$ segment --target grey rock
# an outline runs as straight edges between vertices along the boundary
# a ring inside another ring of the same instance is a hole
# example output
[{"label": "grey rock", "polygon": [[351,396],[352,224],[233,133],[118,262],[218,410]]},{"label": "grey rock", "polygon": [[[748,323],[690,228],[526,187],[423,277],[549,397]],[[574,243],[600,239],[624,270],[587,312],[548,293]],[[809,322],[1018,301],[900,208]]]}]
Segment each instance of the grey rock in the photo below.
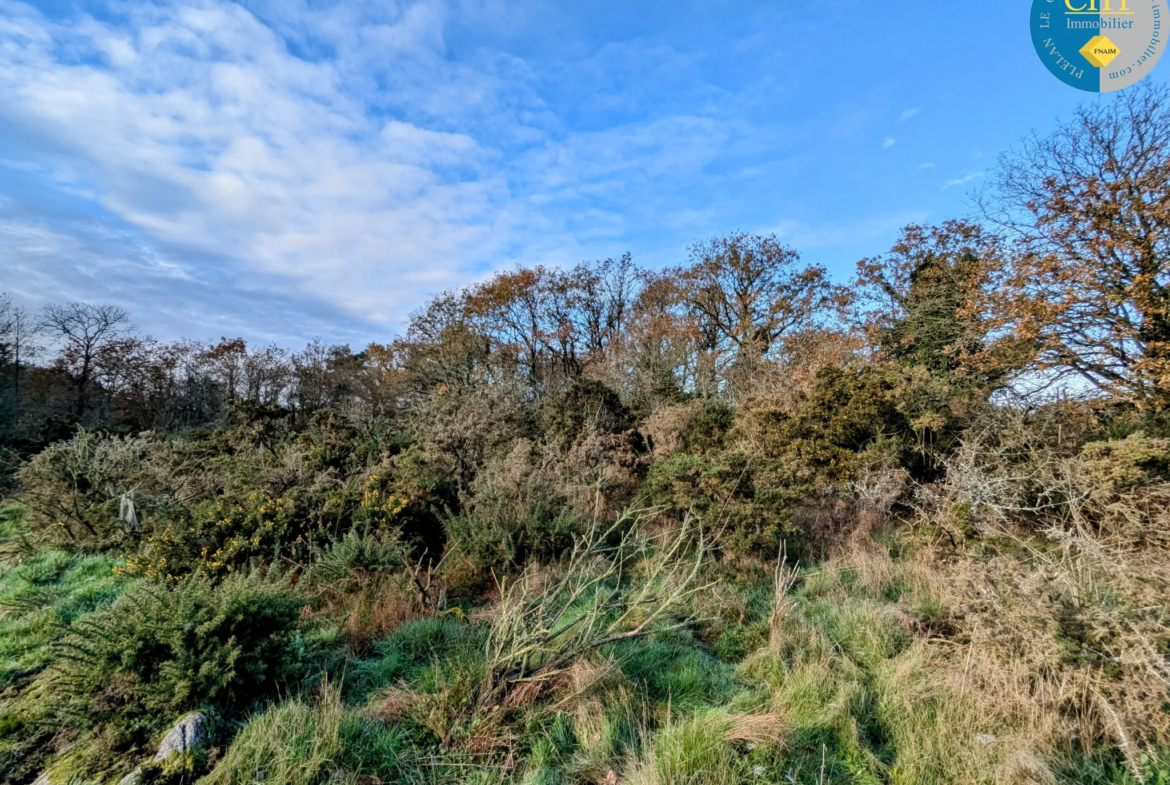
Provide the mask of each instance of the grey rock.
[{"label": "grey rock", "polygon": [[119,781],[119,785],[138,785],[142,779],[143,773],[142,768],[140,766],[125,776]]},{"label": "grey rock", "polygon": [[49,771],[44,771],[35,779],[32,785],[51,785],[52,783]]},{"label": "grey rock", "polygon": [[161,763],[172,755],[178,753],[189,753],[197,746],[207,740],[207,718],[201,712],[193,712],[186,715],[165,735],[153,760],[157,763]]}]

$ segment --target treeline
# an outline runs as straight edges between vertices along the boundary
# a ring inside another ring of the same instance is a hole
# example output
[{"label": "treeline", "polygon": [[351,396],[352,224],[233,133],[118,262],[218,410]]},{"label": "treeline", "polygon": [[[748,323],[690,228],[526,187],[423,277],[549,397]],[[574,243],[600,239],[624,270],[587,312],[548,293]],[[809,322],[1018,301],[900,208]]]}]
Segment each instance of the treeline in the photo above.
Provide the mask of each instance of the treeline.
[{"label": "treeline", "polygon": [[[310,484],[315,494],[331,483],[351,487],[379,460],[386,464],[378,494],[409,501],[404,532],[432,555],[454,540],[479,542],[481,568],[495,559],[521,565],[530,552],[555,553],[565,540],[554,532],[568,503],[578,523],[596,502],[609,514],[637,497],[677,511],[724,514],[722,548],[759,555],[794,537],[815,539],[805,518],[867,478],[900,472],[915,484],[943,481],[946,461],[1011,398],[1066,422],[1059,435],[1070,444],[1134,432],[1162,435],[1170,407],[1170,166],[1170,100],[1165,88],[1144,88],[1111,104],[1089,106],[1050,137],[1032,139],[1000,159],[995,188],[981,195],[983,219],[906,227],[888,253],[859,261],[855,279],[841,286],[774,236],[738,232],[694,243],[684,264],[659,271],[639,269],[629,255],[564,269],[521,268],[434,298],[409,318],[401,338],[361,349],[313,342],[301,351],[250,346],[242,339],[164,344],[140,335],[123,308],[85,304],[50,305],[31,315],[7,297],[0,300],[0,373],[8,487],[28,486],[28,499],[85,493],[104,511],[120,481],[95,479],[79,492],[68,455],[40,450],[83,430],[76,449],[88,450],[85,434],[190,434],[200,440],[227,428],[279,460],[335,471],[328,480]],[[136,542],[153,525],[188,530],[168,517],[178,508],[159,503],[154,524],[99,534],[85,515],[67,511],[55,522],[70,538]],[[346,530],[356,522],[348,503],[323,493],[298,507],[299,526]],[[304,477],[265,489],[273,500]],[[164,482],[159,497],[182,495]],[[1061,400],[1081,402],[1073,409],[1052,406]]]}]

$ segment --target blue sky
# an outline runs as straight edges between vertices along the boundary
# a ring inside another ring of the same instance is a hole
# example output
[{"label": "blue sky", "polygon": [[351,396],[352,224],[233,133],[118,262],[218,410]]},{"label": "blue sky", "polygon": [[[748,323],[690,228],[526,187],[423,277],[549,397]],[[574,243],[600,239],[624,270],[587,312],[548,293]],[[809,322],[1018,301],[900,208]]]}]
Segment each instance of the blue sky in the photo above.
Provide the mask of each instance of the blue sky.
[{"label": "blue sky", "polygon": [[[361,2],[25,3],[0,0],[0,288],[32,308],[48,301],[118,302],[144,329],[159,338],[235,336],[294,345],[314,337],[358,343],[391,338],[427,296],[518,264],[568,265],[631,251],[639,264],[655,267],[682,262],[691,240],[734,230],[773,232],[845,281],[859,258],[882,252],[905,223],[939,221],[969,212],[969,193],[990,175],[996,156],[1032,130],[1046,131],[1081,101],[1106,100],[1068,88],[1046,72],[1031,48],[1027,2],[874,3],[833,0],[806,3],[568,2]],[[1166,80],[1165,63],[1150,78]]]}]

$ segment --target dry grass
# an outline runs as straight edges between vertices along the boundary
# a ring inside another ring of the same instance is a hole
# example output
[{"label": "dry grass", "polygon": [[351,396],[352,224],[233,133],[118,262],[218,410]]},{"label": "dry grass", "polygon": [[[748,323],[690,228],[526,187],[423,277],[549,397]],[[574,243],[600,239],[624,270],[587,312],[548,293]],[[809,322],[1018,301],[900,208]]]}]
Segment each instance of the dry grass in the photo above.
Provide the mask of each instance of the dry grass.
[{"label": "dry grass", "polygon": [[728,741],[740,741],[764,744],[782,745],[791,729],[790,725],[783,715],[775,713],[758,714],[737,716],[731,719],[729,728],[725,732],[723,738]]},{"label": "dry grass", "polygon": [[[704,588],[699,579],[707,555],[704,540],[689,526],[684,526],[661,551],[653,554],[649,541],[639,538],[640,513],[632,512],[607,531],[593,530],[578,541],[566,563],[555,570],[531,568],[503,591],[487,642],[487,679],[480,697],[484,706],[518,700],[508,697],[508,693],[519,689],[528,701],[536,698],[547,684],[560,680],[578,660],[601,647],[686,625],[690,620],[672,618],[687,599]],[[617,545],[607,544],[623,530]],[[628,580],[636,568],[636,580]]]}]

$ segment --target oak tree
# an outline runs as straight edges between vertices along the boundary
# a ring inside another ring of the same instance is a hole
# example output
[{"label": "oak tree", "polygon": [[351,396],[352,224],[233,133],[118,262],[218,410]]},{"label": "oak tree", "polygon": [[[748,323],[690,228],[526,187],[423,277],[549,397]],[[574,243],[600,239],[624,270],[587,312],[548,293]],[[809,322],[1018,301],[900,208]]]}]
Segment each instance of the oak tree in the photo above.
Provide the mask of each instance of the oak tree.
[{"label": "oak tree", "polygon": [[1019,253],[1011,272],[1007,317],[1019,338],[1037,343],[1037,369],[1059,379],[1073,374],[1102,393],[1128,401],[1144,411],[1170,408],[1170,88],[1145,83],[1107,102],[1086,104],[1051,136],[1035,135],[1000,159],[996,188],[982,196],[987,214],[1019,239]]}]

